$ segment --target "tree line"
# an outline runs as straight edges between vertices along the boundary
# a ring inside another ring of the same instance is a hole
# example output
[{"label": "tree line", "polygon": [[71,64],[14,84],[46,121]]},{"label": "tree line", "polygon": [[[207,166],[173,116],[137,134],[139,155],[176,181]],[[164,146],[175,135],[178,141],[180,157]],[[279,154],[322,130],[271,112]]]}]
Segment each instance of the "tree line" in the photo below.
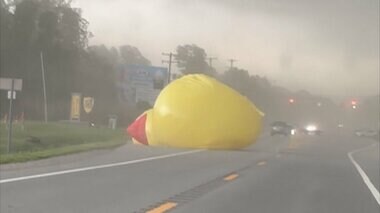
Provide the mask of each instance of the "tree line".
[{"label": "tree line", "polygon": [[[57,120],[68,119],[70,108],[71,93],[78,92],[95,98],[94,118],[102,122],[107,119],[107,115],[117,113],[122,109],[117,109],[115,81],[115,67],[118,63],[150,65],[150,61],[143,56],[137,48],[129,45],[123,45],[119,47],[108,48],[103,45],[89,46],[88,42],[92,35],[88,30],[89,22],[82,17],[80,8],[72,8],[70,0],[37,0],[9,1],[1,0],[1,22],[0,69],[1,77],[16,78],[23,79],[23,89],[15,101],[15,108],[16,114],[24,113],[26,119],[38,120],[43,118],[43,99],[42,75],[41,70],[43,65],[46,71],[46,82],[49,120]],[[1,114],[6,115],[8,108],[6,92],[1,92]]]},{"label": "tree line", "polygon": [[[43,118],[43,105],[41,68],[42,64],[46,70],[46,80],[49,120],[61,120],[69,118],[71,92],[78,92],[95,98],[95,107],[92,117],[88,118],[100,123],[106,123],[108,114],[117,114],[122,124],[128,124],[139,114],[150,106],[140,103],[134,106],[124,105],[118,101],[115,81],[117,77],[116,68],[118,64],[152,65],[150,61],[142,55],[138,48],[130,45],[109,48],[104,45],[97,45],[89,46],[89,41],[93,35],[88,29],[89,23],[86,19],[82,17],[80,9],[72,7],[70,0],[34,0],[12,1],[1,0],[1,41],[0,69],[1,77],[23,78],[23,90],[15,101],[16,113],[24,112],[26,119],[39,120]],[[305,91],[295,92],[274,85],[265,77],[257,75],[251,75],[247,70],[239,68],[231,68],[222,72],[214,69],[207,61],[207,54],[204,49],[194,44],[183,44],[176,48],[175,58],[178,63],[177,65],[183,75],[195,73],[201,73],[215,77],[238,91],[251,100],[270,117],[281,119],[290,119],[301,115],[310,116],[310,110],[320,117],[329,117],[330,113],[338,110],[334,103],[329,99],[313,95]],[[5,91],[0,93],[0,111],[2,115],[6,114],[8,109],[8,103]],[[291,105],[287,100],[292,97],[296,99],[298,104]],[[316,107],[317,102],[323,102],[324,109]]]}]

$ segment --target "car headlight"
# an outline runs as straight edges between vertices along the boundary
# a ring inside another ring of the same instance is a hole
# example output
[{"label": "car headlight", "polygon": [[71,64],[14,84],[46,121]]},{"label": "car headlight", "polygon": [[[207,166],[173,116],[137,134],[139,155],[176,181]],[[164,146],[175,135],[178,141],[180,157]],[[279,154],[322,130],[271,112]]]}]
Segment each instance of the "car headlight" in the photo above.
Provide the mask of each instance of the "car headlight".
[{"label": "car headlight", "polygon": [[317,129],[318,128],[314,125],[308,125],[308,127],[307,125],[305,129],[308,131],[316,131]]},{"label": "car headlight", "polygon": [[271,128],[276,131],[280,130],[280,128],[276,126]]},{"label": "car headlight", "polygon": [[296,130],[294,129],[291,130],[291,135],[295,135],[296,134]]}]

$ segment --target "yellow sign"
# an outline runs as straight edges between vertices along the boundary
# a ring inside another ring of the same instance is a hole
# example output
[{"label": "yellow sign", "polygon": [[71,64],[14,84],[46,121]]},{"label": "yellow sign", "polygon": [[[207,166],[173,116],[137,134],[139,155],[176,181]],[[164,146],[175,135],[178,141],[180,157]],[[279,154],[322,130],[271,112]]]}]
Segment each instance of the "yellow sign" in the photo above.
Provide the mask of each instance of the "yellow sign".
[{"label": "yellow sign", "polygon": [[81,102],[81,94],[79,93],[72,93],[71,102],[71,107],[70,120],[80,120]]},{"label": "yellow sign", "polygon": [[92,97],[84,97],[83,100],[83,106],[84,110],[86,113],[90,113],[92,110],[94,106],[94,98]]}]

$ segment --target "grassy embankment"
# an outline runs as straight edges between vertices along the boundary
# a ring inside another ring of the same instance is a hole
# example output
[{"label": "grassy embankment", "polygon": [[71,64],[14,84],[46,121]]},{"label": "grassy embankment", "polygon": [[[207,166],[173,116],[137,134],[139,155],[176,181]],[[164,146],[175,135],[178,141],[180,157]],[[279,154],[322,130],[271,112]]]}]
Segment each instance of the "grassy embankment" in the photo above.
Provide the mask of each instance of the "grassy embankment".
[{"label": "grassy embankment", "polygon": [[23,129],[21,124],[14,124],[13,129],[13,138],[11,152],[7,153],[8,134],[5,123],[1,123],[0,128],[0,164],[20,162],[40,159],[80,152],[97,149],[111,148],[119,146],[126,142],[126,138],[121,129],[112,130],[110,129],[99,127],[90,127],[65,123],[50,123],[46,124],[39,122],[25,122]]}]

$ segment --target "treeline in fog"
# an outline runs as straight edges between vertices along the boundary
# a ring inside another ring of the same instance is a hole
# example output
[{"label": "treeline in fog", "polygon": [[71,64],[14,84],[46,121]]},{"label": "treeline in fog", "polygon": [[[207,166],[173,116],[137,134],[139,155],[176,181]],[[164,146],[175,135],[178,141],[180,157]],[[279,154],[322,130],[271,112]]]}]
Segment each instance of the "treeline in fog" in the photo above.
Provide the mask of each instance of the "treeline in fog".
[{"label": "treeline in fog", "polygon": [[[49,120],[67,120],[69,116],[71,92],[79,92],[84,95],[94,97],[95,101],[94,111],[91,118],[87,118],[99,123],[106,123],[108,114],[117,114],[122,125],[128,124],[142,112],[150,107],[145,103],[139,103],[132,105],[119,102],[116,85],[116,65],[121,64],[128,64],[151,65],[151,61],[142,55],[138,48],[130,45],[124,45],[116,47],[107,47],[103,45],[89,46],[89,41],[92,36],[88,29],[90,22],[81,16],[81,9],[73,8],[70,0],[35,0],[9,1],[1,0],[1,77],[23,78],[23,89],[15,101],[15,114],[19,115],[23,112],[26,119],[37,120],[43,120],[43,93],[41,69],[42,64],[46,71],[46,80]],[[225,70],[216,70],[209,64],[206,51],[202,48],[193,44],[179,44],[175,53],[178,67],[182,74],[201,73],[212,76],[224,82],[252,100],[267,116],[267,120],[288,120],[295,123],[300,123],[306,120],[321,121],[327,121],[334,125],[344,121],[355,122],[360,118],[360,122],[365,122],[372,119],[372,123],[376,123],[373,114],[378,112],[378,102],[374,97],[362,102],[357,110],[348,121],[345,113],[352,113],[350,106],[344,103],[338,104],[326,98],[310,94],[306,91],[292,92],[286,89],[273,85],[265,76],[250,75],[256,71],[232,67]],[[1,91],[1,113],[2,117],[7,113],[8,107],[6,92]]]}]

